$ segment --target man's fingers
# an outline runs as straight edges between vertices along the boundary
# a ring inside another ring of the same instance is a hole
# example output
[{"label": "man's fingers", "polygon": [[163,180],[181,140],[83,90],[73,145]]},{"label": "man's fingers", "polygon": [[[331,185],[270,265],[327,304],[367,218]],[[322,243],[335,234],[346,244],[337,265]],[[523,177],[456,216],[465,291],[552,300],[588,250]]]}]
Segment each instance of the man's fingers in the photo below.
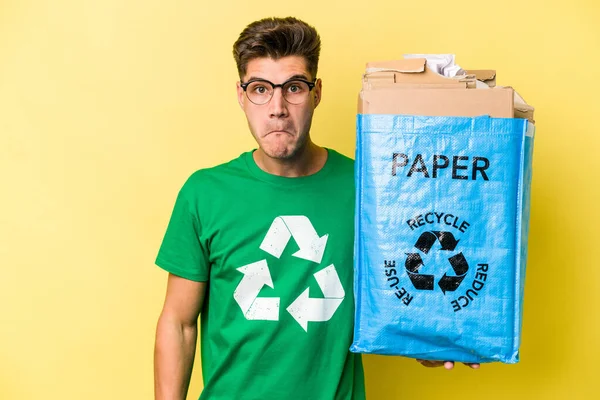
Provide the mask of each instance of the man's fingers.
[{"label": "man's fingers", "polygon": [[444,366],[447,369],[452,369],[454,365],[454,363],[450,361],[425,360],[421,359],[416,359],[417,362],[426,367],[432,368]]},{"label": "man's fingers", "polygon": [[454,362],[450,361],[445,361],[444,364],[444,368],[448,370],[449,370],[453,369],[454,365]]},{"label": "man's fingers", "polygon": [[[443,366],[446,370],[453,370],[455,363],[452,361],[425,360],[421,359],[417,359],[415,360],[425,367],[432,368]],[[478,363],[462,363],[472,369],[480,369],[480,364]]]},{"label": "man's fingers", "polygon": [[432,368],[435,367],[439,367],[444,364],[443,363],[442,361],[434,361],[430,360],[416,359],[417,362],[426,367]]}]

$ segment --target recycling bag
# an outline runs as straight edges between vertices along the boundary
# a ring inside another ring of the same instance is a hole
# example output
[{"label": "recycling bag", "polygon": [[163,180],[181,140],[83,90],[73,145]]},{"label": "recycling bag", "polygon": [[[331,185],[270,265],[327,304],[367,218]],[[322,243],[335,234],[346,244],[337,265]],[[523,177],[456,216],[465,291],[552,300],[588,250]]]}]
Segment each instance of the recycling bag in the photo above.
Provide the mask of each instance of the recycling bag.
[{"label": "recycling bag", "polygon": [[534,126],[525,119],[478,117],[437,117],[394,115],[359,115],[357,119],[357,139],[355,169],[356,194],[354,284],[356,307],[353,352],[397,355],[432,360],[451,360],[463,362],[518,362],[521,326],[527,244]]}]

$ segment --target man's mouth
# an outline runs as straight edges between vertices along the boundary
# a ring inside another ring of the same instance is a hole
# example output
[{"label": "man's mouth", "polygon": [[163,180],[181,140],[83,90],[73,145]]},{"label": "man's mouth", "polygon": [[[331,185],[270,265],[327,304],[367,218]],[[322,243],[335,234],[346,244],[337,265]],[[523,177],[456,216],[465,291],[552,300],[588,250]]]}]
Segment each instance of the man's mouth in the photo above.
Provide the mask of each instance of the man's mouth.
[{"label": "man's mouth", "polygon": [[267,135],[271,134],[275,133],[273,134],[290,133],[287,130],[283,129],[273,129],[268,131]]}]

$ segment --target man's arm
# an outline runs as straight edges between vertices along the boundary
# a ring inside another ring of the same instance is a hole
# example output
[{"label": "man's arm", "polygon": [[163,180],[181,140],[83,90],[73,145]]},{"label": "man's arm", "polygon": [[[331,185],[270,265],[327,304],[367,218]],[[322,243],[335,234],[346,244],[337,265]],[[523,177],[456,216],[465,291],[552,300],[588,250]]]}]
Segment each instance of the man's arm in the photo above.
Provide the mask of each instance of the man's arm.
[{"label": "man's arm", "polygon": [[155,400],[185,400],[189,385],[195,353],[197,336],[197,322],[204,299],[207,282],[196,282],[169,273],[165,302],[157,326],[154,357]]}]

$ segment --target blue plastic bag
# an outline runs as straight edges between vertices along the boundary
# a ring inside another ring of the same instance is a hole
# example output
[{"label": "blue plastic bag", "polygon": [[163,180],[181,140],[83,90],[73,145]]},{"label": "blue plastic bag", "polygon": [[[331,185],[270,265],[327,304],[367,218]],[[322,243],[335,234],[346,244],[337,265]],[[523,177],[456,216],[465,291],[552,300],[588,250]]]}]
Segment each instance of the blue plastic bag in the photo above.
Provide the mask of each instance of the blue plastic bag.
[{"label": "blue plastic bag", "polygon": [[483,117],[429,117],[394,115],[358,115],[355,173],[356,188],[355,251],[355,284],[356,318],[352,352],[396,355],[433,360],[451,360],[465,362],[518,362],[527,246],[533,140],[534,126],[526,120]]}]

